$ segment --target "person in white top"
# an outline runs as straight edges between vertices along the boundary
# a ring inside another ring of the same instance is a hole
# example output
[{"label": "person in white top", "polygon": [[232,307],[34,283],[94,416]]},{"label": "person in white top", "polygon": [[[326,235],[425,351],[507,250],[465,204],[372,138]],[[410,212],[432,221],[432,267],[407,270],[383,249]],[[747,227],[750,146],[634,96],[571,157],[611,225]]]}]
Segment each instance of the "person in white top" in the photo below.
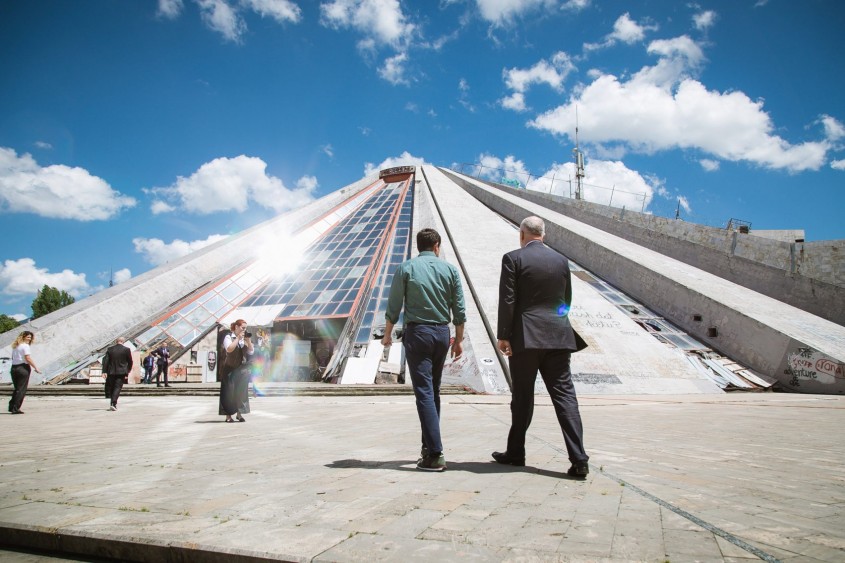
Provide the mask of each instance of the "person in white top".
[{"label": "person in white top", "polygon": [[10,400],[8,409],[11,414],[25,414],[20,408],[27,392],[30,374],[33,369],[37,373],[41,373],[30,354],[30,347],[34,340],[34,334],[30,331],[22,331],[12,345],[12,359],[11,376],[14,387],[14,391]]}]

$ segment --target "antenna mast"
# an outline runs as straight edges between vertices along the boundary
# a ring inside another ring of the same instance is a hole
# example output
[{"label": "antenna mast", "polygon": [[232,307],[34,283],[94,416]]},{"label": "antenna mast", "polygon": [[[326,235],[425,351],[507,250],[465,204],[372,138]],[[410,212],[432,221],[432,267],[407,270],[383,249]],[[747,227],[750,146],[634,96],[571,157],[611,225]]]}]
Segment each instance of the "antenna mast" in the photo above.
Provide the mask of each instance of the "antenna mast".
[{"label": "antenna mast", "polygon": [[576,167],[576,182],[575,199],[578,200],[582,199],[583,191],[583,178],[585,177],[583,153],[580,150],[578,135],[579,131],[578,122],[578,114],[577,105],[575,106],[576,114],[576,125],[575,132],[576,146],[573,150]]}]

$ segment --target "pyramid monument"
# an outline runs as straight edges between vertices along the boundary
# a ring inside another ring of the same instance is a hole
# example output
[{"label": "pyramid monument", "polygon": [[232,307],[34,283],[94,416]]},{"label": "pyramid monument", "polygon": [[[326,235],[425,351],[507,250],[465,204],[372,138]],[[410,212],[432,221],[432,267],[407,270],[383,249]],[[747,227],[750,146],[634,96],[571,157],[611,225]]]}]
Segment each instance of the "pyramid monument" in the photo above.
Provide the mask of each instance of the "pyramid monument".
[{"label": "pyramid monument", "polygon": [[[97,381],[100,358],[117,336],[124,336],[137,355],[164,345],[171,351],[172,381],[216,382],[220,337],[231,322],[244,318],[259,341],[256,382],[320,381],[343,386],[406,382],[400,319],[392,348],[381,346],[389,285],[397,264],[415,255],[415,232],[431,227],[442,235],[441,257],[459,267],[467,305],[464,356],[447,364],[443,382],[484,393],[509,393],[510,376],[505,359],[495,350],[500,256],[518,246],[518,222],[532,214],[546,221],[546,244],[571,259],[573,275],[572,323],[590,346],[572,357],[572,371],[578,392],[604,394],[678,394],[773,389],[806,393],[841,394],[845,391],[845,274],[840,241],[813,243],[760,236],[746,229],[709,227],[481,179],[469,173],[428,165],[394,167],[366,176],[317,200],[53,312],[0,337],[0,362],[8,363],[11,342],[21,329],[37,333],[33,352],[44,374],[34,374],[30,383],[61,384]],[[8,381],[8,365],[0,373]]]}]

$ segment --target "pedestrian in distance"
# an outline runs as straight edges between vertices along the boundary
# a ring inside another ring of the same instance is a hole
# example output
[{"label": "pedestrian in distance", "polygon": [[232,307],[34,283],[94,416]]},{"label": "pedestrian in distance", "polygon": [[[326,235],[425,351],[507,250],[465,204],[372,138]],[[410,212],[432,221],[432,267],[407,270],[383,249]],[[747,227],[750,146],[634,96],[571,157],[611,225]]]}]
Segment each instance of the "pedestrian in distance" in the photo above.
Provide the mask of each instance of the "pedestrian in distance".
[{"label": "pedestrian in distance", "polygon": [[544,244],[545,225],[542,219],[532,216],[523,220],[519,229],[520,249],[503,255],[500,276],[497,336],[499,349],[508,360],[512,381],[511,422],[506,451],[491,454],[497,463],[524,467],[526,458],[525,437],[533,416],[535,382],[538,370],[550,395],[571,464],[567,475],[583,479],[589,474],[588,457],[583,444],[583,427],[570,369],[571,352],[582,350],[587,345],[571,326],[568,316],[572,300],[571,275],[568,260]]},{"label": "pedestrian in distance", "polygon": [[219,415],[226,415],[225,422],[230,423],[235,421],[232,417],[236,415],[238,422],[245,422],[243,415],[250,412],[248,390],[250,374],[246,359],[255,352],[251,333],[246,331],[247,325],[246,320],[240,319],[230,325],[230,331],[225,337],[223,343],[223,360],[220,370],[220,378],[221,386],[219,402]]},{"label": "pedestrian in distance", "polygon": [[170,356],[167,346],[163,343],[159,348],[155,350],[157,370],[155,375],[156,387],[160,387],[160,379],[163,374],[164,387],[170,387],[168,381],[169,360]]},{"label": "pedestrian in distance", "polygon": [[103,371],[106,375],[105,390],[105,395],[110,401],[109,411],[116,411],[118,401],[123,385],[128,382],[128,376],[132,369],[133,365],[133,359],[131,349],[124,345],[125,338],[119,337],[115,342],[115,344],[109,348],[104,356],[102,365]]},{"label": "pedestrian in distance", "polygon": [[156,363],[156,359],[154,353],[150,352],[143,359],[142,363],[144,370],[144,375],[142,379],[142,384],[150,384],[152,381],[152,376]]},{"label": "pedestrian in distance", "polygon": [[22,331],[12,344],[12,363],[10,373],[14,388],[13,393],[9,402],[8,409],[11,414],[24,414],[21,407],[28,389],[30,375],[32,370],[40,374],[41,372],[37,367],[32,357],[30,348],[34,341],[34,333],[30,331]]},{"label": "pedestrian in distance", "polygon": [[[441,237],[436,230],[428,228],[418,232],[416,239],[419,255],[399,265],[393,275],[385,318],[386,324],[382,343],[386,348],[391,346],[394,326],[400,321],[400,315],[404,307],[404,323],[403,346],[415,396],[422,437],[421,455],[417,462],[417,469],[438,472],[446,469],[440,426],[440,389],[444,364],[449,354],[456,359],[461,357],[464,325],[466,318],[463,291],[457,268],[441,258]],[[450,320],[455,326],[455,337],[450,346]]]}]

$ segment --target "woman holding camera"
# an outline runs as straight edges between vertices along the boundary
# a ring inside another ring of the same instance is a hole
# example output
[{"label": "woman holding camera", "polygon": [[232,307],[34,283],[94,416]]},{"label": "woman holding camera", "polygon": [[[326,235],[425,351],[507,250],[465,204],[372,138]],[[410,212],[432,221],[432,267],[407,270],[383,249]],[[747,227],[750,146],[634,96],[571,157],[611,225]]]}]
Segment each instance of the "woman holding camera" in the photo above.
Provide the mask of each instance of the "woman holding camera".
[{"label": "woman holding camera", "polygon": [[246,331],[247,323],[242,318],[230,324],[231,332],[224,337],[223,348],[225,353],[221,368],[220,377],[221,387],[219,409],[219,414],[226,416],[225,423],[234,422],[233,415],[237,416],[237,422],[246,422],[242,414],[249,413],[249,400],[248,395],[249,373],[245,363],[248,356],[254,354],[254,346],[251,339],[252,334]]}]

